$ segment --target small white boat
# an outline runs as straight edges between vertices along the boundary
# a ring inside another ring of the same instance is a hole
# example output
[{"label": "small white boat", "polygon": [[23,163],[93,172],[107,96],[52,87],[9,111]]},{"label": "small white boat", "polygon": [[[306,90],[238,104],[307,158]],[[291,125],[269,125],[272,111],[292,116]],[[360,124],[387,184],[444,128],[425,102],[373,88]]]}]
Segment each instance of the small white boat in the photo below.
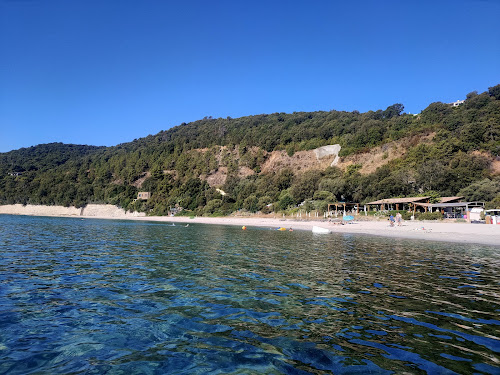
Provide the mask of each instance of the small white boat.
[{"label": "small white boat", "polygon": [[312,232],[315,233],[323,233],[328,234],[326,233],[331,233],[331,231],[329,229],[317,226],[313,226],[312,228]]}]

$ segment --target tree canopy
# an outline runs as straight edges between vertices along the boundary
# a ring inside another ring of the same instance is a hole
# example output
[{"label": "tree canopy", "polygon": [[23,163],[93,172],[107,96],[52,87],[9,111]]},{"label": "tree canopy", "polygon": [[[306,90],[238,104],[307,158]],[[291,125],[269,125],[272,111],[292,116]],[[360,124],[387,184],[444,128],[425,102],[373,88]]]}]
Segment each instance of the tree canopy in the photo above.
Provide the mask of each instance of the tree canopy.
[{"label": "tree canopy", "polygon": [[[98,147],[57,143],[40,145],[0,154],[0,204],[23,203],[74,206],[80,207],[89,203],[109,203],[158,215],[165,214],[175,205],[204,214],[228,213],[238,209],[255,210],[284,209],[305,201],[316,201],[319,208],[332,199],[363,202],[373,199],[419,194],[434,190],[443,196],[460,194],[488,201],[500,201],[499,178],[492,166],[500,159],[500,84],[483,93],[469,93],[464,103],[457,107],[438,102],[432,103],[418,115],[404,114],[404,105],[397,103],[382,110],[364,112],[325,111],[264,114],[239,118],[206,118],[112,147]],[[364,153],[375,147],[403,139],[414,139],[427,134],[433,134],[432,142],[409,144],[403,154],[369,174],[361,173],[361,165],[352,165],[345,169],[331,168],[305,171],[284,166],[281,170],[263,173],[263,167],[273,151],[285,151],[288,155],[332,144],[341,144],[341,158]],[[152,197],[147,201],[134,201],[139,190],[152,192]],[[225,175],[218,184],[217,175]],[[226,195],[222,195],[216,188],[222,188]]]}]

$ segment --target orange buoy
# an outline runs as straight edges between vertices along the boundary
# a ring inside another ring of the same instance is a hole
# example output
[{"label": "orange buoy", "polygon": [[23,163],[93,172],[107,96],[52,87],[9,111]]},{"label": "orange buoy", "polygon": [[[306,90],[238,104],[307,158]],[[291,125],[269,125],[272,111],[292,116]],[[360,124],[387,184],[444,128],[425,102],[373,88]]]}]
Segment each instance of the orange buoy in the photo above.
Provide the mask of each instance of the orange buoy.
[{"label": "orange buoy", "polygon": [[246,226],[244,226],[243,225],[242,230],[246,230]]}]

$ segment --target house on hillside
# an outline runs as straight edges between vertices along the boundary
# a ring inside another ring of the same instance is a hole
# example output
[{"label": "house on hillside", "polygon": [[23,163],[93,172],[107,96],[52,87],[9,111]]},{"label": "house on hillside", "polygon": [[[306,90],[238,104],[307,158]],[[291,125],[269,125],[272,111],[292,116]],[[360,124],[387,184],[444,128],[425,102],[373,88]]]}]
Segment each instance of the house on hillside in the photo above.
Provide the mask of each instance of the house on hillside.
[{"label": "house on hillside", "polygon": [[464,103],[466,101],[464,100],[458,100],[456,101],[451,103],[447,103],[453,107],[457,107]]},{"label": "house on hillside", "polygon": [[151,195],[151,193],[149,192],[138,192],[137,199],[138,200],[146,200],[150,199]]}]

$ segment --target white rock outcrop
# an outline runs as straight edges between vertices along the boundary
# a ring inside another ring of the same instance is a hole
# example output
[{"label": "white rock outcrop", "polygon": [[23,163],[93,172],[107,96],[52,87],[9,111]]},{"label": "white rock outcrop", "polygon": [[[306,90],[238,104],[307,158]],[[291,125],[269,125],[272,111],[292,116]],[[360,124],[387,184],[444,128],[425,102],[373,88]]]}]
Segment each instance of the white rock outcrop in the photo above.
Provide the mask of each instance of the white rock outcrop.
[{"label": "white rock outcrop", "polygon": [[334,144],[336,145],[331,145],[323,146],[313,150],[315,154],[318,161],[323,158],[326,157],[334,155],[335,157],[331,164],[331,166],[335,166],[339,162],[339,158],[338,153],[340,152],[341,148],[342,147],[338,144]]}]

